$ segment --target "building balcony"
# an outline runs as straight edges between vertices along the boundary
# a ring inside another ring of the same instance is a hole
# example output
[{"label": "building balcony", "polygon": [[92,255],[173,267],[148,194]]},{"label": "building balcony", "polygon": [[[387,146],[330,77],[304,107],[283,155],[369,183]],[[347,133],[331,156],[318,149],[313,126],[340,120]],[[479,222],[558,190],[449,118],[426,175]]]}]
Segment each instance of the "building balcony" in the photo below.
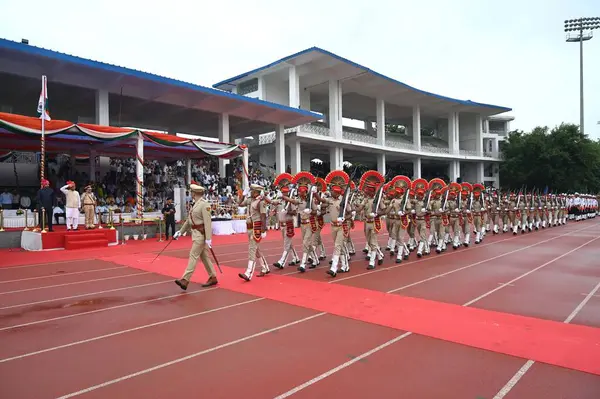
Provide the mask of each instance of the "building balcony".
[{"label": "building balcony", "polygon": [[[450,157],[454,156],[461,157],[484,157],[493,160],[499,160],[501,153],[479,152],[471,150],[459,149],[451,152],[448,147],[448,143],[441,139],[435,137],[421,136],[421,145],[420,152],[412,141],[412,137],[401,134],[389,134],[390,138],[386,138],[385,145],[389,151],[397,150],[400,152],[413,152],[417,155]],[[365,148],[378,145],[376,137],[367,133],[365,130],[344,126],[342,133],[342,140],[335,140],[343,144],[363,146],[361,144],[366,144]],[[320,136],[324,138],[331,138],[330,129],[322,124],[306,124],[298,127],[286,129],[284,133],[289,134],[294,133],[301,137],[317,138],[316,136]],[[239,141],[240,144],[244,144],[250,147],[272,144],[276,139],[276,132],[271,132],[252,139],[244,139]]]}]

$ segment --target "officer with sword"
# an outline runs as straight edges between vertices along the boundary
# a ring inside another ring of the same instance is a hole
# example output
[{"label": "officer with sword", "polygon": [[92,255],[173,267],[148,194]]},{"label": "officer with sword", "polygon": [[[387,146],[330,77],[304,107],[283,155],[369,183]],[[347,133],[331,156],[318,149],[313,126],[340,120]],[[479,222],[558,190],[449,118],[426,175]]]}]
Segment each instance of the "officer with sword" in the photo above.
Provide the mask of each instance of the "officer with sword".
[{"label": "officer with sword", "polygon": [[188,265],[181,279],[174,281],[181,289],[186,290],[197,265],[198,259],[201,259],[204,266],[209,277],[206,283],[202,284],[202,287],[208,287],[216,285],[218,282],[212,262],[209,256],[209,252],[212,254],[220,270],[216,257],[212,248],[212,230],[211,207],[209,203],[202,197],[206,189],[194,181],[191,181],[190,188],[194,202],[194,206],[190,210],[187,219],[180,229],[173,236],[174,239],[180,238],[181,234],[191,230],[192,239],[193,243],[189,255]]}]

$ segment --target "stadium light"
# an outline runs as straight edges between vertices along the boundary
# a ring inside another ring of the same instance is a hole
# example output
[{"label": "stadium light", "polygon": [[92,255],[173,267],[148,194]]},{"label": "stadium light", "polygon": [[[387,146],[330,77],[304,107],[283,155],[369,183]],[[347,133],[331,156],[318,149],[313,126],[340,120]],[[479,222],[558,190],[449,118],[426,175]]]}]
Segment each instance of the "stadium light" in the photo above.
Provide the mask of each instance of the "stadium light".
[{"label": "stadium light", "polygon": [[583,42],[590,40],[593,36],[593,30],[600,28],[600,17],[582,17],[578,19],[570,19],[564,21],[564,30],[566,33],[566,42],[579,42],[580,46],[580,129],[583,134],[584,132],[584,106],[583,83]]}]

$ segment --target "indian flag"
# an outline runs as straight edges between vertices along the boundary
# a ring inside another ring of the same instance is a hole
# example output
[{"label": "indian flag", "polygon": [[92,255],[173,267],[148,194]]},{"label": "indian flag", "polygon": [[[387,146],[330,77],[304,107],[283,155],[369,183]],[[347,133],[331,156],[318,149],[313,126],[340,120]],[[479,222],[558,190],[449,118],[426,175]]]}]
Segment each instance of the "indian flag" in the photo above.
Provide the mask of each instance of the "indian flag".
[{"label": "indian flag", "polygon": [[50,121],[51,119],[48,108],[48,102],[47,83],[47,79],[45,75],[42,78],[42,87],[38,102],[37,112],[38,112],[40,119],[44,119]]}]

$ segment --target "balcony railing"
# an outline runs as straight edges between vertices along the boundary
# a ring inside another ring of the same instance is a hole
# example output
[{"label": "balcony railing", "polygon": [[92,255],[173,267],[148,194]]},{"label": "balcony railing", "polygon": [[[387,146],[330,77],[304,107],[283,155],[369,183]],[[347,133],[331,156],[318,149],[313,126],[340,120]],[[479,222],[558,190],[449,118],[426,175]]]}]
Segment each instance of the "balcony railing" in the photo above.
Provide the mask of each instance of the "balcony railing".
[{"label": "balcony railing", "polygon": [[[450,154],[464,156],[482,156],[493,159],[500,158],[500,153],[496,154],[489,152],[479,153],[473,150],[460,150],[451,152],[448,147],[426,144],[421,145],[421,152],[433,154]],[[326,137],[330,137],[330,129],[326,126],[311,124],[307,124],[292,128],[289,128],[284,131],[285,134],[294,133],[299,133],[312,134]],[[345,128],[342,133],[342,138],[349,141],[373,145],[377,145],[377,138],[370,135],[357,132]],[[385,146],[404,150],[417,151],[416,147],[411,141],[395,138],[391,139],[386,139]],[[242,140],[242,144],[253,145],[264,145],[274,143],[276,139],[276,132],[272,132],[259,136],[258,140],[254,139],[250,140],[246,139]],[[436,142],[434,138],[427,138],[432,143]],[[438,144],[445,144],[440,139]]]}]

